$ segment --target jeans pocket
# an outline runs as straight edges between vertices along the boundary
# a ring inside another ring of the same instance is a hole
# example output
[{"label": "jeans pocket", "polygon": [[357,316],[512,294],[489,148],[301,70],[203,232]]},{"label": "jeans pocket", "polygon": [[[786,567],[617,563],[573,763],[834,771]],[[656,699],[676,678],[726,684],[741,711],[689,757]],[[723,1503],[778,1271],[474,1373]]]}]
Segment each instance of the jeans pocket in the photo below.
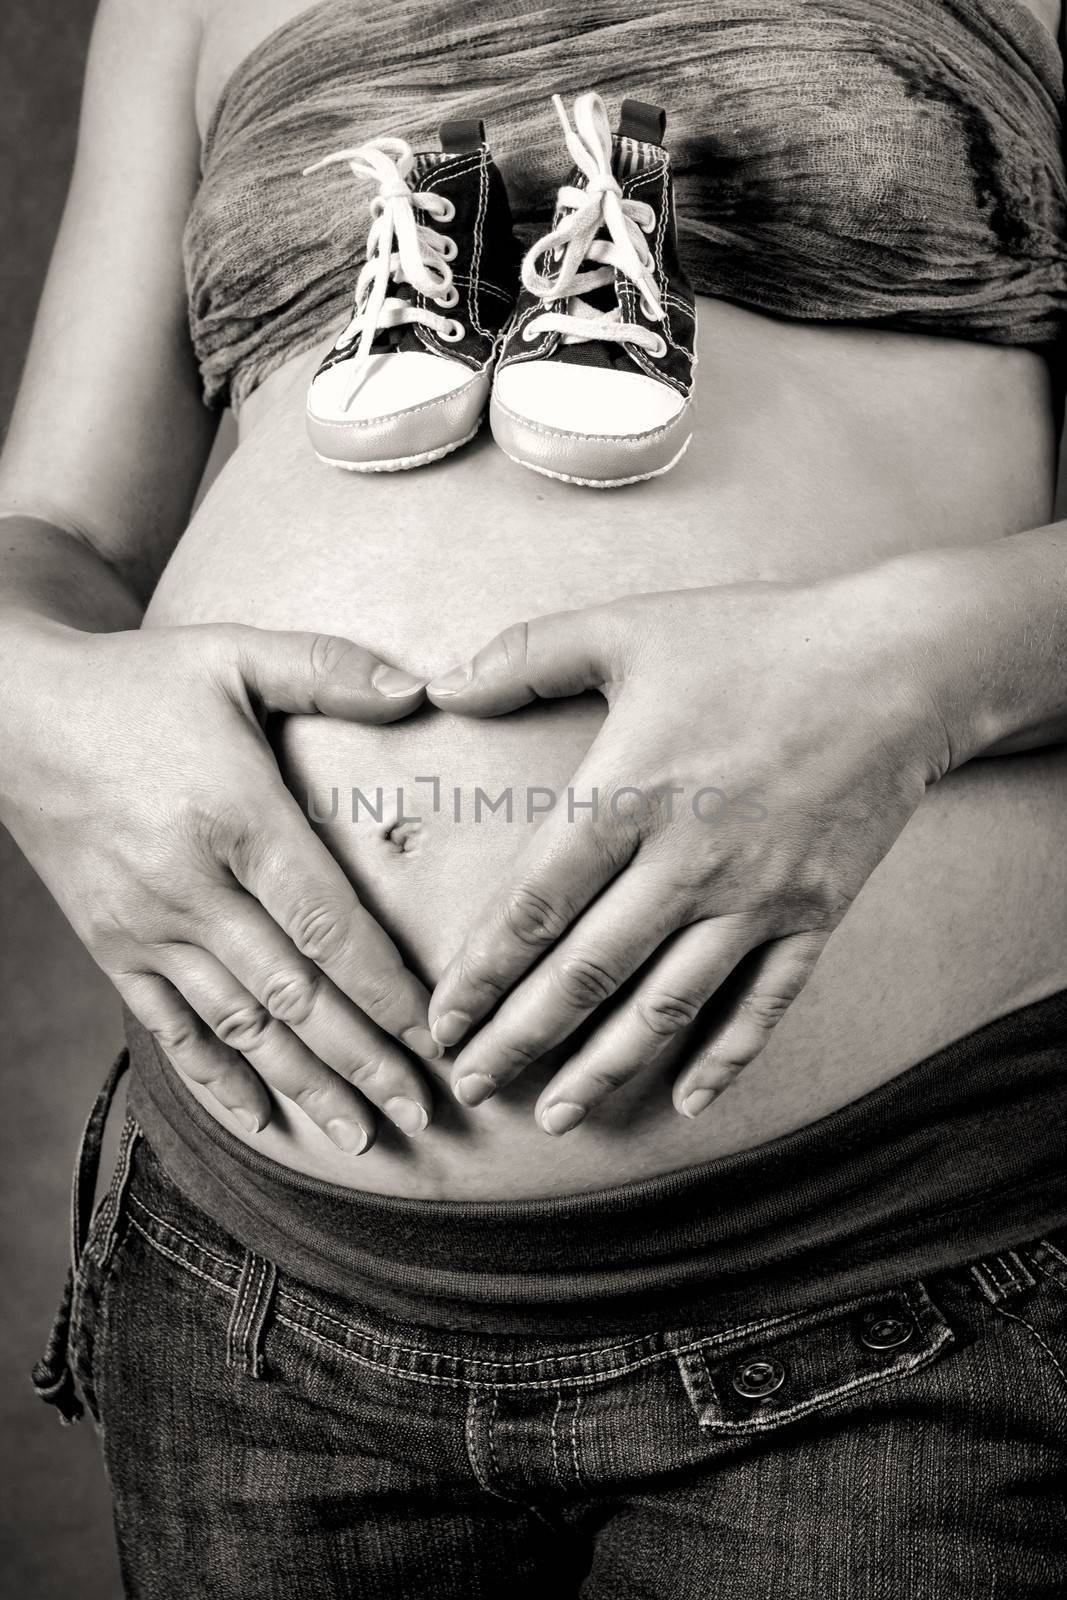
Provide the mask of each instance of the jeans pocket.
[{"label": "jeans pocket", "polygon": [[913,1283],[814,1312],[771,1319],[700,1340],[675,1352],[681,1375],[699,1425],[706,1434],[725,1437],[762,1434],[829,1407],[843,1404],[873,1387],[896,1383],[934,1362],[956,1342],[954,1332],[920,1282]]}]

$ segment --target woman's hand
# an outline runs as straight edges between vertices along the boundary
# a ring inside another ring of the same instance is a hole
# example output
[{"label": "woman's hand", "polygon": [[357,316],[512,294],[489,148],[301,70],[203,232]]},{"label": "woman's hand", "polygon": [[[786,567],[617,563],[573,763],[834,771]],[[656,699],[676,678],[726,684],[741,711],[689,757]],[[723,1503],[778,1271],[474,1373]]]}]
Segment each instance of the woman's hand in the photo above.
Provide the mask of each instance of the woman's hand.
[{"label": "woman's hand", "polygon": [[1,816],[95,959],[174,1063],[252,1131],[270,1120],[269,1088],[293,1101],[343,1150],[356,1153],[373,1142],[376,1106],[409,1135],[424,1128],[433,1109],[425,1076],[395,1039],[428,1060],[441,1054],[427,1031],[426,992],[371,917],[285,787],[260,723],[267,712],[318,713],[378,725],[404,717],[423,702],[422,684],[345,639],[220,625],[89,635],[63,626],[5,624],[0,719],[5,745]]},{"label": "woman's hand", "polygon": [[809,977],[826,941],[933,781],[950,765],[946,731],[907,639],[906,625],[875,571],[808,586],[756,583],[646,595],[518,624],[494,638],[467,667],[428,684],[428,697],[441,708],[468,716],[496,716],[532,701],[600,689],[609,714],[573,781],[472,928],[435,990],[430,1008],[434,1037],[451,1046],[499,1007],[457,1056],[452,1087],[463,1104],[477,1105],[597,1014],[598,1022],[541,1094],[535,1111],[547,1132],[566,1133],[596,1104],[670,1050],[728,978],[728,1000],[700,1021],[710,1029],[703,1049],[678,1075],[673,1098],[678,1110],[694,1117],[754,1059]]}]

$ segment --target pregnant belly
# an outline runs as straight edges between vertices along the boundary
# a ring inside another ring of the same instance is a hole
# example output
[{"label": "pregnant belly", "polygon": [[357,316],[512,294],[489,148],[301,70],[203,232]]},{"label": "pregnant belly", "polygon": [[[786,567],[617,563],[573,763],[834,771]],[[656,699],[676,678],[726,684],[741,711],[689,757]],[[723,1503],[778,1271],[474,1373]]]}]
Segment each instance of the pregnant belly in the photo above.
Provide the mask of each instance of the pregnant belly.
[{"label": "pregnant belly", "polygon": [[[984,539],[1048,520],[1052,444],[1044,366],[1029,354],[916,338],[783,325],[713,302],[702,303],[701,415],[688,458],[666,480],[613,494],[595,494],[521,472],[484,439],[442,465],[416,473],[358,478],[319,466],[303,438],[302,395],[313,358],[291,362],[255,395],[242,416],[242,441],[191,523],[156,592],[147,625],[218,620],[346,633],[409,670],[429,674],[462,657],[514,619],[634,592],[763,578],[800,578],[864,565],[903,549]],[[626,1181],[761,1143],[845,1104],[980,1023],[1067,984],[1067,875],[1061,837],[1067,754],[1051,752],[972,765],[932,791],[831,940],[814,978],[763,1055],[697,1124],[674,1114],[662,1074],[649,1073],[561,1141],[539,1133],[530,1111],[548,1070],[534,1071],[497,1101],[470,1112],[439,1093],[436,1123],[412,1144],[386,1130],[367,1156],[346,1159],[297,1112],[283,1107],[254,1144],[276,1160],[335,1182],[392,1193],[463,1198],[559,1193]],[[286,718],[276,736],[283,772],[366,902],[429,983],[457,948],[470,917],[528,840],[551,796],[562,794],[603,718],[602,701],[587,696],[479,724],[428,711],[386,730],[309,718]]]}]

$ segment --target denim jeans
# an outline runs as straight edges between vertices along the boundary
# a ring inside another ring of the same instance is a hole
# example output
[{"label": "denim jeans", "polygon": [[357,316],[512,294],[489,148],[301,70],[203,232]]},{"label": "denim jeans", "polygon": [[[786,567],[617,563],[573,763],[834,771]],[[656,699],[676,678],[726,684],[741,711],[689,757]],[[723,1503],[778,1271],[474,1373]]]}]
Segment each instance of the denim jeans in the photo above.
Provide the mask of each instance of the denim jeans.
[{"label": "denim jeans", "polygon": [[828,1305],[812,1281],[809,1308],[794,1314],[596,1339],[491,1335],[407,1326],[288,1277],[234,1239],[176,1190],[129,1115],[114,1176],[95,1212],[73,1281],[72,1363],[103,1440],[126,1593],[147,1600],[340,1600],[516,1600],[568,1595],[600,1600],[1056,1600],[1067,1594],[1067,1232],[883,1293]]}]

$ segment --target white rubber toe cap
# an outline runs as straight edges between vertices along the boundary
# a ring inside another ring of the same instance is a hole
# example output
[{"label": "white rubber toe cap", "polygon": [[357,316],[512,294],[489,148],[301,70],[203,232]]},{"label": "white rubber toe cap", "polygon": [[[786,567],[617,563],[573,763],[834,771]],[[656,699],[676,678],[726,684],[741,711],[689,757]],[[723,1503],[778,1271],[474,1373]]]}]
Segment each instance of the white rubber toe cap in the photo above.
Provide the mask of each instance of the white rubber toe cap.
[{"label": "white rubber toe cap", "polygon": [[595,436],[629,436],[651,432],[670,423],[683,409],[686,400],[674,387],[642,374],[543,360],[510,364],[496,374],[495,396],[511,412],[531,422],[563,432]]},{"label": "white rubber toe cap", "polygon": [[349,406],[344,402],[352,381],[351,363],[341,362],[314,377],[307,396],[306,424],[315,451],[327,462],[359,471],[398,470],[430,462],[458,447],[476,432],[488,398],[489,376],[460,362],[425,352],[390,352],[374,356]]},{"label": "white rubber toe cap", "polygon": [[684,452],[692,432],[691,401],[670,385],[641,374],[541,360],[511,364],[497,372],[492,392],[491,423],[496,441],[512,459],[547,475],[591,486],[609,487],[639,481],[669,470]]}]

